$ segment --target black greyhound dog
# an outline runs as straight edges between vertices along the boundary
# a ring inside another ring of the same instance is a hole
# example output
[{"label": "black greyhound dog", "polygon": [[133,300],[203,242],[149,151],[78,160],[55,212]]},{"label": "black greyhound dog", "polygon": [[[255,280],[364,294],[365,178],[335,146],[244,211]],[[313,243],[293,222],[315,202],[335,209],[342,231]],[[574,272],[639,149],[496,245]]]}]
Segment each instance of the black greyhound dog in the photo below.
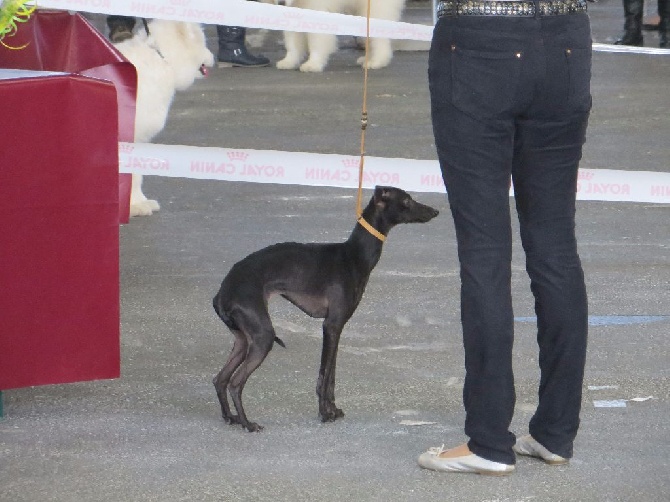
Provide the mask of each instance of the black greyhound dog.
[{"label": "black greyhound dog", "polygon": [[[341,243],[307,244],[289,242],[272,245],[249,255],[231,268],[213,301],[214,310],[232,332],[235,338],[233,347],[227,362],[213,381],[221,407],[224,420],[231,424],[240,424],[250,432],[262,430],[262,426],[248,420],[242,405],[242,392],[248,378],[262,363],[275,342],[285,345],[275,334],[268,311],[268,297],[278,293],[311,317],[323,319],[323,347],[317,386],[320,416],[323,422],[336,420],[345,414],[334,403],[335,370],[338,345],[341,332],[360,302],[371,272],[380,258],[384,239],[393,226],[403,223],[425,223],[438,215],[438,210],[415,201],[405,191],[392,187],[376,187],[373,196],[347,241]],[[226,391],[230,393],[238,415],[231,414]]]}]

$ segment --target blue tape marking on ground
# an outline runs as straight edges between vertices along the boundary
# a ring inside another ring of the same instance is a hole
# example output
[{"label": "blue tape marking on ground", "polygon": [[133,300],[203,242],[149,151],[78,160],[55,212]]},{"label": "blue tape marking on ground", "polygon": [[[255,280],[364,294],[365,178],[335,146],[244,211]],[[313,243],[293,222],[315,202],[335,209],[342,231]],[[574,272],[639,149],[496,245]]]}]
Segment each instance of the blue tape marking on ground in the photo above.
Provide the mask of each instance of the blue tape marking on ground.
[{"label": "blue tape marking on ground", "polygon": [[[589,325],[593,326],[614,325],[622,325],[645,324],[670,320],[670,316],[664,315],[660,316],[634,315],[632,316],[589,316]],[[536,317],[515,317],[515,322],[536,322]]]}]

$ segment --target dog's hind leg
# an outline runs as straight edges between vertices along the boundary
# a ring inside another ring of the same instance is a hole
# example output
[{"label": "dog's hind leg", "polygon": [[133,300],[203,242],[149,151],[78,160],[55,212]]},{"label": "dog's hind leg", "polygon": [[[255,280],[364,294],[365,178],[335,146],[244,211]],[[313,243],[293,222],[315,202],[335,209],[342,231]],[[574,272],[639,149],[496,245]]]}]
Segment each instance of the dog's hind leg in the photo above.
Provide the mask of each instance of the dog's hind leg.
[{"label": "dog's hind leg", "polygon": [[335,386],[335,375],[337,354],[340,336],[343,328],[343,323],[335,322],[326,319],[323,324],[323,345],[320,370],[317,385],[317,393],[319,400],[319,413],[323,422],[333,421],[344,416],[344,412],[340,409],[336,407],[335,402],[334,390]]},{"label": "dog's hind leg", "polygon": [[253,312],[259,317],[255,319],[236,319],[241,329],[246,335],[248,346],[246,357],[237,369],[230,380],[228,387],[229,393],[238,413],[237,418],[238,422],[250,432],[256,432],[262,430],[262,426],[248,420],[242,404],[242,392],[249,377],[263,362],[275,342],[276,336],[266,309],[262,308]]},{"label": "dog's hind leg", "polygon": [[230,424],[235,424],[239,423],[238,417],[232,414],[229,406],[227,394],[227,388],[231,377],[246,357],[248,346],[246,336],[239,330],[230,329],[235,337],[234,345],[227,361],[219,373],[214,377],[213,382],[221,407],[223,419]]}]

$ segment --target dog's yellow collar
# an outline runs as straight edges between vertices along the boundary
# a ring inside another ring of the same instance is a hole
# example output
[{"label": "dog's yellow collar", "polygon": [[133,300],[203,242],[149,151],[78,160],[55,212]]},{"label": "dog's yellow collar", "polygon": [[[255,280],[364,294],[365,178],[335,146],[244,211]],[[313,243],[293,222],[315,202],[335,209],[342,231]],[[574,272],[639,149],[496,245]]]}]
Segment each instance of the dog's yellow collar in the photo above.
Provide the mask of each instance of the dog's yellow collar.
[{"label": "dog's yellow collar", "polygon": [[384,235],[367,222],[363,217],[364,216],[360,216],[357,220],[358,223],[362,226],[371,234],[381,241],[384,242],[386,238],[386,236]]}]

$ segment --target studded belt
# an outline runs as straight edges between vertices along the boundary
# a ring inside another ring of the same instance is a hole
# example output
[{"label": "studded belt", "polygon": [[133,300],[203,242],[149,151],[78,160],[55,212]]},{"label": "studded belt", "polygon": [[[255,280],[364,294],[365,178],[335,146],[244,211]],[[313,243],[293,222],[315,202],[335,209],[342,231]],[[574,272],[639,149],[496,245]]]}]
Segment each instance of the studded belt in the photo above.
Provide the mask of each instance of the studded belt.
[{"label": "studded belt", "polygon": [[437,17],[452,16],[500,16],[523,17],[535,17],[538,12],[540,17],[581,13],[587,11],[587,0],[539,0],[535,2],[531,0],[443,0],[438,3],[437,10]]}]

